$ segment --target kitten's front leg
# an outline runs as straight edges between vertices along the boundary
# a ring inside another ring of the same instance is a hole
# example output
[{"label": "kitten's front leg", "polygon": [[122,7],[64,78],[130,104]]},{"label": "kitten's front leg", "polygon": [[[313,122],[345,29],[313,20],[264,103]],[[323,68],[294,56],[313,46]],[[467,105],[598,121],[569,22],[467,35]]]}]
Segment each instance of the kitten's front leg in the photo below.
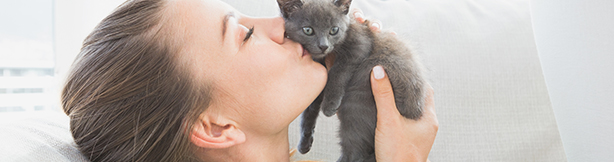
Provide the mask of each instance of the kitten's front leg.
[{"label": "kitten's front leg", "polygon": [[351,69],[351,64],[343,60],[337,59],[335,63],[331,68],[328,74],[328,79],[324,89],[322,93],[323,97],[323,100],[321,104],[321,108],[324,114],[329,117],[335,114],[341,103],[343,97],[345,93],[346,87],[348,83],[352,76]]},{"label": "kitten's front leg", "polygon": [[320,104],[322,101],[322,94],[320,94],[312,103],[302,114],[301,127],[301,137],[300,141],[298,145],[298,149],[301,154],[304,154],[310,151],[313,141],[313,135],[316,124],[317,118],[319,114],[320,108]]}]

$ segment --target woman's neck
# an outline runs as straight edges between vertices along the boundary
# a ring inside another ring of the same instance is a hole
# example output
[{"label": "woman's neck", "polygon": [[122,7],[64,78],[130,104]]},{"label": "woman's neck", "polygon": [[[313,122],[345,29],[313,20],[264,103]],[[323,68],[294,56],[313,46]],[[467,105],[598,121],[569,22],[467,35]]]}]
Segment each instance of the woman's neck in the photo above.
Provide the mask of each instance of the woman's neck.
[{"label": "woman's neck", "polygon": [[207,161],[252,161],[256,162],[260,161],[267,162],[289,162],[289,150],[288,131],[288,127],[278,133],[264,136],[260,135],[255,135],[246,133],[246,142],[226,149],[212,149],[204,151],[206,153],[200,154],[205,156],[201,159],[209,159]]},{"label": "woman's neck", "polygon": [[245,143],[238,146],[245,145],[240,148],[242,155],[245,155],[245,158],[240,161],[262,161],[267,162],[280,161],[289,162],[289,148],[288,131],[287,127],[278,133],[268,136],[251,136],[251,142],[249,134]]}]

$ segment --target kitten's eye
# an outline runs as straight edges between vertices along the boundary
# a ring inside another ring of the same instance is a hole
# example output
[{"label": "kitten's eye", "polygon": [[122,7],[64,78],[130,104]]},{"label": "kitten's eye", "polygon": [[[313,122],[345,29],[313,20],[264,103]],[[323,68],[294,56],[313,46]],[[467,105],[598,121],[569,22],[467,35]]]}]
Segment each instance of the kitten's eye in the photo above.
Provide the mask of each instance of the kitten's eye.
[{"label": "kitten's eye", "polygon": [[332,35],[336,35],[338,33],[339,29],[338,27],[334,27],[330,30],[330,34]]},{"label": "kitten's eye", "polygon": [[303,27],[303,32],[307,35],[313,35],[313,29],[310,27]]}]

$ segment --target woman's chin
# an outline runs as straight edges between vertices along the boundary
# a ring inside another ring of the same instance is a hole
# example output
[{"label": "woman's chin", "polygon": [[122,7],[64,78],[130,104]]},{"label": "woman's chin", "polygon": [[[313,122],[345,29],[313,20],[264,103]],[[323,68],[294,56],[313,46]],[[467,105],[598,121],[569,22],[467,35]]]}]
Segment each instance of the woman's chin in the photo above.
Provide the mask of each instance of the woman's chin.
[{"label": "woman's chin", "polygon": [[318,90],[318,94],[323,90],[327,80],[328,71],[324,65],[314,61],[315,66],[316,70],[316,74],[314,74],[314,76],[313,83],[319,85],[317,89]]}]

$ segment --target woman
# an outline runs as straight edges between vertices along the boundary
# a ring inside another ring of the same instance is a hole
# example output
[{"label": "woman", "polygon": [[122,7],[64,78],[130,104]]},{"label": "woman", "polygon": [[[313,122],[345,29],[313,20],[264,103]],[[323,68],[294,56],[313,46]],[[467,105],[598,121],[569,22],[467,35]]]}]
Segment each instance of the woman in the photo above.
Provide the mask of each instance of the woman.
[{"label": "woman", "polygon": [[[288,126],[317,96],[326,83],[326,68],[312,60],[299,44],[284,38],[284,23],[282,18],[254,18],[243,15],[228,5],[216,0],[136,0],[126,2],[104,19],[86,39],[72,70],[62,94],[63,109],[71,118],[71,132],[82,153],[92,161],[289,161]],[[376,155],[379,161],[425,161],[435,138],[437,123],[433,108],[431,92],[424,117],[417,121],[405,119],[396,110],[389,81],[381,67],[375,67],[371,80],[378,109],[378,122],[376,138]]]}]

